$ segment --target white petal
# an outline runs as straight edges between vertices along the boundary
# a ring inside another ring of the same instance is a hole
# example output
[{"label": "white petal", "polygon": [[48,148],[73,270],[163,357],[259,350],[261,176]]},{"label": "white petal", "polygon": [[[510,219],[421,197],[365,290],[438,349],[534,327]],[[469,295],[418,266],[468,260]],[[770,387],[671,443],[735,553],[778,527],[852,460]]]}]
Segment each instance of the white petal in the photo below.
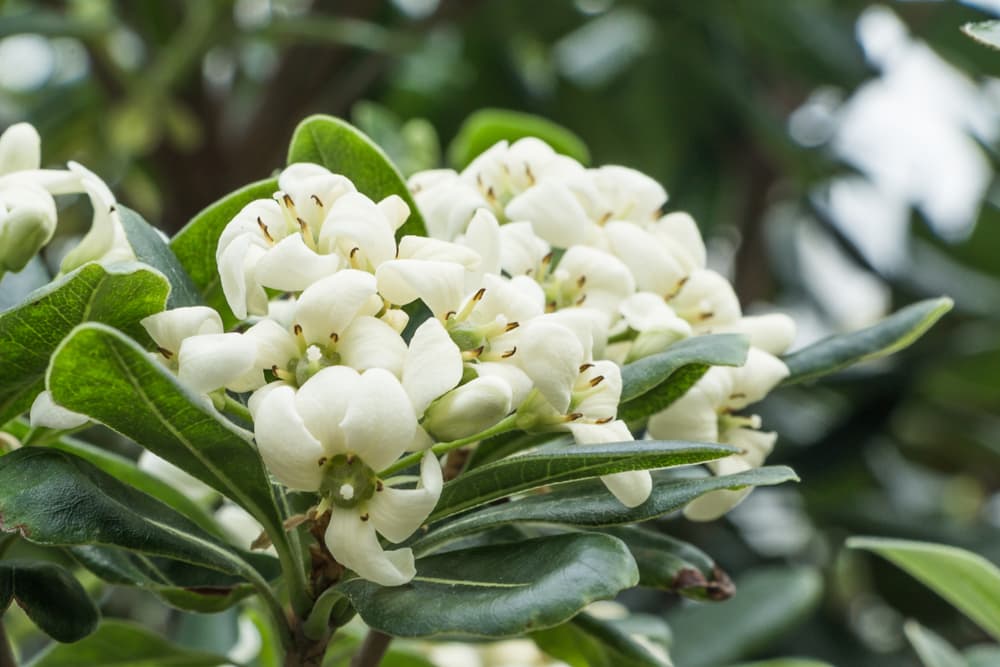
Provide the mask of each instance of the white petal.
[{"label": "white petal", "polygon": [[91,228],[77,246],[64,257],[61,268],[65,273],[89,261],[101,261],[110,262],[135,260],[135,255],[127,239],[116,209],[116,200],[105,182],[83,166],[69,161],[68,168],[80,177],[80,183],[89,198],[93,212]]},{"label": "white petal", "polygon": [[551,250],[551,245],[535,234],[533,226],[530,222],[512,222],[504,225],[499,229],[502,268],[512,276],[532,274],[537,271],[542,260]]},{"label": "white petal", "polygon": [[659,220],[650,227],[651,232],[670,241],[671,253],[683,267],[690,271],[705,268],[706,258],[706,249],[699,228],[691,216],[685,212],[672,212]]},{"label": "white petal", "polygon": [[[357,191],[351,181],[342,175],[334,174],[322,166],[311,163],[295,163],[283,170],[279,177],[278,183],[280,190],[290,196],[295,207],[296,214],[310,225],[321,225],[326,213],[338,199],[345,195]],[[321,231],[317,227],[316,232]]]},{"label": "white petal", "polygon": [[726,462],[730,458],[738,457],[754,468],[762,466],[767,456],[773,449],[777,439],[777,434],[773,432],[764,432],[748,428],[733,428],[725,431],[721,436],[721,440],[725,443],[741,449],[743,453],[708,463],[709,467],[717,474],[725,474]]},{"label": "white petal", "polygon": [[[582,373],[577,381],[577,385],[589,389],[590,393],[576,404],[575,411],[582,413],[588,418],[596,420],[616,416],[622,388],[622,381],[620,368],[611,361],[603,360],[597,360],[592,366]],[[603,378],[594,388],[589,386],[589,382],[596,381],[598,377]]]},{"label": "white petal", "polygon": [[610,314],[616,313],[621,302],[635,292],[635,284],[632,274],[624,263],[612,254],[585,246],[575,246],[568,249],[558,264],[559,271],[567,271],[571,280],[586,279],[582,291],[586,296],[585,306],[601,309]]},{"label": "white petal", "polygon": [[475,213],[466,230],[462,243],[474,251],[481,259],[477,272],[481,274],[490,273],[499,274],[501,268],[500,255],[501,251],[500,234],[500,226],[492,212],[482,207]]},{"label": "white petal", "polygon": [[182,343],[178,355],[178,379],[197,393],[207,393],[224,387],[234,380],[244,375],[254,367],[257,351],[254,342],[237,333],[208,334],[186,338]]},{"label": "white petal", "polygon": [[567,248],[581,241],[589,221],[586,213],[569,189],[559,182],[543,182],[517,196],[509,202],[505,210],[506,215],[512,221],[530,221],[536,234],[555,247]]},{"label": "white petal", "polygon": [[207,502],[217,497],[217,492],[203,482],[194,477],[182,469],[170,463],[148,450],[143,450],[137,461],[138,468],[160,479],[189,497],[198,502]]},{"label": "white petal", "polygon": [[263,315],[267,314],[267,294],[255,278],[256,265],[266,252],[262,242],[247,233],[236,238],[226,246],[219,256],[217,262],[222,288],[228,304],[238,319],[245,319],[248,314]]},{"label": "white petal", "polygon": [[225,227],[218,240],[216,252],[217,259],[236,238],[248,234],[255,238],[260,242],[266,244],[268,239],[259,225],[263,224],[272,241],[279,241],[286,237],[288,230],[288,225],[276,201],[269,199],[260,199],[249,202]]},{"label": "white petal", "polygon": [[357,316],[374,315],[378,310],[377,304],[373,309],[372,298],[376,293],[375,279],[370,273],[354,270],[342,270],[315,283],[304,291],[298,301],[296,311],[296,321],[302,328],[306,341],[325,346],[333,333],[341,335]]},{"label": "white petal", "polygon": [[648,470],[637,470],[617,473],[609,475],[605,475],[600,478],[610,492],[625,506],[631,508],[639,506],[649,498],[652,488],[652,479]]},{"label": "white petal", "polygon": [[[693,521],[711,521],[719,518],[735,507],[749,495],[753,487],[747,487],[742,489],[734,490],[727,489],[710,492],[698,497],[687,505],[683,511],[686,518]],[[739,473],[753,468],[750,464],[738,457],[732,456],[718,462],[718,474],[722,475]]]},{"label": "white petal", "polygon": [[415,414],[422,415],[431,402],[457,385],[462,378],[463,368],[461,353],[439,320],[430,318],[418,327],[410,342],[402,372],[402,384],[410,398]]},{"label": "white petal", "polygon": [[256,275],[261,284],[270,288],[285,291],[302,291],[322,279],[335,273],[342,267],[342,260],[339,256],[330,254],[319,254],[308,247],[300,234],[293,234],[280,241],[266,252],[257,265]]},{"label": "white petal", "polygon": [[344,433],[347,449],[361,457],[366,464],[377,472],[392,464],[406,449],[413,439],[417,423],[408,397],[397,379],[390,373],[382,369],[370,369],[364,372],[343,420],[340,425]]},{"label": "white petal", "polygon": [[349,193],[339,198],[328,211],[319,239],[319,247],[328,252],[338,250],[346,255],[351,253],[354,247],[358,247],[364,258],[374,267],[393,258],[396,254],[395,229],[375,203],[360,193]]},{"label": "white petal", "polygon": [[62,430],[74,429],[87,423],[89,418],[85,415],[71,411],[56,404],[53,400],[50,392],[46,390],[38,394],[31,406],[29,418],[32,427],[41,427]]},{"label": "white petal", "polygon": [[715,330],[721,332],[728,331],[745,334],[749,337],[751,346],[761,349],[773,355],[779,355],[785,352],[791,345],[794,340],[796,332],[796,326],[794,320],[782,313],[772,313],[758,316],[745,316],[729,327],[720,327]]},{"label": "white petal", "polygon": [[256,323],[244,333],[244,337],[254,342],[257,348],[255,367],[259,369],[269,369],[273,366],[285,367],[291,359],[299,355],[299,348],[295,337],[288,329],[272,319],[265,319]]},{"label": "white petal", "polygon": [[333,455],[347,453],[345,437],[340,425],[344,418],[361,380],[360,374],[352,368],[345,366],[331,366],[321,370],[307,380],[300,388],[295,397],[295,408],[309,432],[321,443],[326,451]]},{"label": "white petal", "polygon": [[511,409],[517,409],[528,396],[533,387],[532,380],[523,370],[512,364],[503,362],[481,362],[473,366],[480,378],[495,378],[500,380],[510,387],[511,393]]},{"label": "white petal", "polygon": [[606,424],[569,423],[568,428],[573,435],[576,444],[587,445],[620,442],[628,442],[634,440],[634,438],[623,420],[615,420]]},{"label": "white petal", "polygon": [[651,437],[660,440],[681,440],[697,442],[718,442],[718,421],[717,406],[701,388],[700,382],[664,410],[652,416],[648,423],[648,432]]},{"label": "white petal", "polygon": [[433,453],[428,451],[421,461],[420,485],[415,489],[400,489],[385,485],[381,491],[377,491],[367,505],[370,520],[377,531],[392,543],[399,543],[414,533],[426,519],[434,508],[441,493],[443,482],[441,467]]},{"label": "white petal", "polygon": [[[494,425],[511,412],[512,408],[513,391],[509,383],[505,380],[495,376],[478,377],[447,393],[431,405],[422,424],[425,429],[431,433],[440,441],[450,441],[474,435]],[[524,378],[530,388],[530,379]]]},{"label": "white petal", "polygon": [[615,165],[608,165],[588,171],[593,183],[604,196],[614,219],[619,220],[630,220],[643,223],[652,221],[657,217],[661,208],[667,201],[667,193],[659,183],[643,173],[631,168]]},{"label": "white petal", "polygon": [[530,322],[516,331],[522,331],[518,341],[517,353],[511,358],[532,380],[535,386],[553,408],[563,414],[569,406],[572,388],[584,358],[584,350],[576,335],[565,326],[546,322]]},{"label": "white petal", "polygon": [[422,300],[437,318],[443,319],[449,311],[456,310],[463,297],[466,269],[458,263],[403,259],[384,262],[376,271],[379,292],[393,304],[404,305],[418,299]]},{"label": "white petal", "polygon": [[407,236],[400,239],[398,257],[400,259],[409,259],[439,261],[449,262],[461,265],[470,270],[478,268],[481,262],[481,257],[477,252],[465,246],[455,243],[419,236]]},{"label": "white petal", "polygon": [[484,275],[482,283],[485,293],[477,306],[473,315],[477,322],[492,322],[500,318],[507,322],[515,321],[524,323],[544,313],[544,295],[535,279],[524,276],[520,276],[507,280],[497,275]]},{"label": "white petal", "polygon": [[393,230],[398,230],[406,222],[411,212],[407,202],[397,195],[391,195],[378,202],[377,206],[385,218],[389,223]]},{"label": "white petal", "polygon": [[0,174],[7,174],[14,172],[39,168],[41,157],[40,146],[41,140],[37,131],[31,124],[22,122],[14,124],[7,128],[0,137]]},{"label": "white petal", "polygon": [[715,327],[724,328],[732,325],[739,321],[741,314],[740,304],[731,284],[722,275],[710,270],[699,270],[692,273],[679,292],[669,300],[669,304],[677,314],[690,322],[695,332],[704,333],[714,331]]},{"label": "white petal", "polygon": [[140,323],[158,346],[175,354],[179,351],[182,341],[188,337],[206,334],[222,334],[224,329],[220,315],[214,309],[204,306],[193,306],[172,309],[155,314],[142,319]]},{"label": "white petal", "polygon": [[363,578],[383,586],[398,586],[409,582],[416,574],[414,557],[411,549],[400,549],[387,552],[381,548],[371,521],[363,521],[357,511],[334,507],[331,513],[330,523],[325,534],[325,542],[331,553],[337,561]]},{"label": "white petal", "polygon": [[254,432],[259,451],[268,469],[282,483],[289,488],[306,491],[318,491],[322,480],[322,466],[319,461],[331,455],[306,427],[295,405],[295,391],[292,387],[278,383],[273,383],[256,392],[262,396],[257,400],[251,399],[251,408],[254,418]]},{"label": "white petal", "polygon": [[341,334],[337,350],[341,357],[341,363],[360,371],[372,368],[382,368],[399,377],[402,373],[408,347],[402,337],[388,324],[374,317],[363,316],[355,319],[345,331]]},{"label": "white petal", "polygon": [[[676,323],[679,319],[671,307],[667,305],[662,296],[649,292],[639,292],[624,300],[618,309],[630,328],[640,332],[651,330],[662,330],[674,328]],[[691,327],[685,323],[688,333]]]},{"label": "white petal", "polygon": [[674,260],[656,237],[634,224],[625,222],[611,222],[606,225],[604,229],[612,251],[629,269],[633,275],[638,289],[655,293],[662,296],[672,294],[689,273]]},{"label": "white petal", "polygon": [[725,403],[727,407],[733,410],[739,410],[762,399],[786,377],[790,374],[787,366],[778,358],[762,350],[751,347],[748,354],[746,363],[741,367],[728,369],[733,379],[731,392]]}]

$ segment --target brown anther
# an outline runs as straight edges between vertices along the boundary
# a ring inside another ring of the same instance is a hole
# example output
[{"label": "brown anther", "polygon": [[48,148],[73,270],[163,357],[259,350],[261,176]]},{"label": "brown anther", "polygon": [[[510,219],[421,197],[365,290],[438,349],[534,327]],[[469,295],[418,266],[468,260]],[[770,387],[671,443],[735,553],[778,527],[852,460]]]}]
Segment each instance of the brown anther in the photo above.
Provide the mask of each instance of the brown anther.
[{"label": "brown anther", "polygon": [[748,396],[744,393],[742,392],[739,392],[731,394],[729,398],[734,400],[746,398]]},{"label": "brown anther", "polygon": [[525,163],[525,173],[531,185],[535,185],[536,181],[535,177],[532,172],[530,165],[531,164]]},{"label": "brown anther", "polygon": [[610,416],[608,417],[607,417],[595,420],[595,424],[601,425],[606,424],[612,422],[615,418],[614,416]]},{"label": "brown anther", "polygon": [[334,343],[340,342],[339,341],[339,336],[336,332],[332,332],[329,337],[330,340]]},{"label": "brown anther", "polygon": [[557,308],[557,302],[553,300],[546,303],[545,308],[546,312],[554,312]]},{"label": "brown anther", "polygon": [[603,225],[609,221],[613,216],[613,212],[609,211],[604,213],[598,222],[599,225]]},{"label": "brown anther", "polygon": [[587,279],[585,275],[582,275],[577,279],[576,284],[578,288],[583,288],[586,283]]},{"label": "brown anther", "polygon": [[360,515],[360,517],[361,521],[366,522],[369,520],[369,513],[365,513]]},{"label": "brown anther", "polygon": [[346,456],[346,462],[347,464],[351,464],[353,463],[355,459],[355,455],[352,453],[348,453]]},{"label": "brown anther", "polygon": [[482,172],[476,174],[476,181],[477,185],[481,190],[483,186]]},{"label": "brown anther", "polygon": [[578,412],[574,412],[565,416],[565,421],[569,422],[574,421],[581,419],[584,415]]},{"label": "brown anther", "polygon": [[484,288],[480,288],[474,295],[472,300],[477,302],[481,300],[485,294],[486,289]]},{"label": "brown anther", "polygon": [[553,256],[553,252],[550,252],[544,256],[541,261],[542,265],[547,265],[552,262]]},{"label": "brown anther", "polygon": [[502,359],[503,358],[509,358],[513,356],[516,352],[518,347],[514,346],[513,348],[501,354]]},{"label": "brown anther", "polygon": [[487,199],[492,200],[496,199],[494,188],[491,185],[487,190],[486,195]]},{"label": "brown anther", "polygon": [[351,249],[349,256],[352,259],[356,258],[355,257],[356,253],[358,253],[360,249],[360,248],[356,246]]},{"label": "brown anther", "polygon": [[712,311],[707,311],[699,314],[699,319],[704,320],[710,319],[714,316],[714,312]]},{"label": "brown anther", "polygon": [[300,228],[300,231],[304,234],[308,233],[309,229],[308,223],[300,217],[297,217],[296,220]]},{"label": "brown anther", "polygon": [[303,332],[303,327],[299,324],[297,323],[293,325],[293,331],[294,335],[299,336],[301,336]]},{"label": "brown anther", "polygon": [[578,369],[579,373],[582,373],[589,369],[593,367],[595,365],[592,363],[584,363]]},{"label": "brown anther", "polygon": [[157,350],[161,355],[167,359],[173,358],[173,352],[165,348],[157,346]]},{"label": "brown anther", "polygon": [[510,174],[510,170],[507,164],[502,162],[500,166],[503,172],[508,175]]},{"label": "brown anther", "polygon": [[444,319],[448,320],[456,316],[456,311],[452,310],[447,312]]},{"label": "brown anther", "polygon": [[471,351],[473,353],[474,357],[478,358],[483,352],[484,350],[484,346],[482,345],[478,347]]},{"label": "brown anther", "polygon": [[605,377],[603,375],[599,375],[589,381],[589,385],[592,387],[595,387],[604,381]]},{"label": "brown anther", "polygon": [[291,197],[287,193],[283,193],[282,198],[283,202],[287,208],[294,208],[294,202]]},{"label": "brown anther", "polygon": [[584,294],[579,297],[575,303],[576,306],[582,306],[585,301],[586,301],[587,296],[588,295]]},{"label": "brown anther", "polygon": [[384,490],[384,483],[380,480],[376,480],[376,492],[380,492]]},{"label": "brown anther", "polygon": [[321,467],[325,465],[327,463],[328,459],[327,457],[321,457],[318,461],[318,466]]},{"label": "brown anther", "polygon": [[252,550],[261,550],[266,549],[272,545],[270,538],[263,532],[251,543],[250,548]]},{"label": "brown anther", "polygon": [[316,194],[311,194],[311,198],[319,207],[323,207],[324,205],[322,201]]},{"label": "brown anther", "polygon": [[273,237],[270,234],[268,229],[266,225],[263,221],[261,217],[258,217],[257,220],[258,225],[265,237],[268,242],[273,243],[274,241]]},{"label": "brown anther", "polygon": [[283,522],[283,527],[287,532],[311,520],[310,514],[297,514],[290,517]]},{"label": "brown anther", "polygon": [[109,208],[109,214],[114,213],[115,213],[117,209],[115,205],[111,205]]},{"label": "brown anther", "polygon": [[505,328],[505,332],[508,332],[513,330],[519,327],[519,322],[514,321],[516,322],[511,322],[507,324]]}]

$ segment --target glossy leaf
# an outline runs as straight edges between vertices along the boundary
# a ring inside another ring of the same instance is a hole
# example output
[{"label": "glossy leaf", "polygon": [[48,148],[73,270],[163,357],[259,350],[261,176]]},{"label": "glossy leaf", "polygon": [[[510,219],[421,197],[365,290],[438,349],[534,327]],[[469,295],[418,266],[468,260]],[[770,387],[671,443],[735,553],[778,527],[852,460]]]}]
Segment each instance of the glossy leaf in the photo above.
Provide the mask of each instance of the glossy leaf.
[{"label": "glossy leaf", "polygon": [[277,181],[272,178],[253,183],[233,192],[205,208],[192,218],[170,241],[170,247],[206,303],[220,312],[227,323],[235,320],[223,295],[215,257],[219,238],[224,228],[245,205],[256,199],[268,199],[278,190]]},{"label": "glossy leaf", "polygon": [[54,646],[43,653],[32,663],[32,667],[148,667],[168,665],[172,667],[215,667],[232,663],[227,657],[181,647],[165,640],[158,634],[133,623],[117,620],[105,620],[94,633],[84,640],[71,646]]},{"label": "glossy leaf", "polygon": [[64,568],[53,563],[16,560],[0,561],[0,617],[12,601],[16,602],[39,628],[55,640],[62,642],[75,642],[90,634],[97,626],[100,616],[98,608],[78,581]]},{"label": "glossy leaf", "polygon": [[495,637],[516,635],[557,625],[571,618],[590,602],[611,597],[621,590],[632,586],[638,581],[638,572],[625,546],[610,536],[584,533],[539,538],[517,543],[454,551],[418,560],[416,579],[404,586],[384,588],[358,578],[337,585],[351,600],[361,617],[369,626],[395,636],[424,637],[446,634],[478,635]]},{"label": "glossy leaf", "polygon": [[964,24],[961,28],[964,33],[978,42],[993,49],[1000,49],[1000,21],[994,20],[989,21],[973,22]]},{"label": "glossy leaf", "polygon": [[175,308],[202,304],[203,300],[190,277],[180,263],[163,236],[136,212],[126,207],[118,205],[120,219],[128,240],[138,260],[160,271],[170,283],[171,289],[167,304],[168,308]]},{"label": "glossy leaf", "polygon": [[892,354],[907,347],[918,339],[945,314],[953,307],[952,299],[943,297],[921,301],[901,309],[876,325],[851,333],[829,337],[782,358],[791,374],[784,380],[784,384],[792,384],[817,378],[843,369],[859,362],[875,359]]},{"label": "glossy leaf", "polygon": [[732,580],[709,556],[693,545],[650,529],[634,526],[607,527],[601,531],[621,539],[628,547],[639,568],[641,585],[670,591],[693,599],[706,600],[726,600],[736,591]]},{"label": "glossy leaf", "polygon": [[249,567],[228,547],[164,504],[130,487],[78,457],[60,451],[41,448],[23,448],[0,458],[0,530],[18,533],[29,542],[49,546],[106,545],[179,560],[227,573],[243,575]]},{"label": "glossy leaf", "polygon": [[752,571],[737,580],[737,595],[724,602],[677,609],[666,618],[674,633],[675,643],[670,649],[675,663],[687,667],[713,667],[727,664],[746,657],[765,648],[774,640],[805,619],[819,603],[822,591],[822,579],[815,569],[807,567],[784,567],[780,568],[764,568]]},{"label": "glossy leaf", "polygon": [[543,631],[532,633],[531,637],[541,649],[551,656],[573,667],[670,667],[671,663],[656,655],[610,621],[599,619],[582,611],[569,622]]},{"label": "glossy leaf", "polygon": [[587,166],[590,161],[590,153],[584,141],[573,132],[543,117],[516,111],[500,109],[481,109],[470,115],[464,122],[448,149],[449,163],[457,169],[463,169],[477,156],[501,140],[513,141],[525,137],[536,137],[543,140],[559,153],[569,156]]},{"label": "glossy leaf", "polygon": [[421,551],[463,535],[517,522],[524,522],[581,526],[607,526],[641,522],[678,510],[699,496],[714,490],[741,488],[748,485],[761,486],[778,484],[798,479],[793,471],[785,466],[772,466],[720,477],[678,478],[670,471],[653,472],[653,491],[647,501],[635,508],[626,508],[609,492],[599,480],[587,480],[563,485],[550,492],[530,495],[508,503],[488,506],[462,515],[433,530],[415,542]]},{"label": "glossy leaf", "polygon": [[862,549],[876,553],[903,569],[944,598],[996,639],[1000,639],[1000,569],[984,558],[966,550],[945,545],[885,538],[856,537],[848,540],[847,545],[851,548]]},{"label": "glossy leaf", "polygon": [[689,338],[676,343],[663,352],[626,364],[622,369],[622,391],[618,417],[627,421],[641,419],[660,411],[682,396],[713,365],[739,366],[745,362],[748,348],[748,340],[740,334],[718,334]]},{"label": "glossy leaf", "polygon": [[399,195],[410,207],[410,216],[406,222],[397,232],[397,236],[412,235],[426,235],[425,224],[410,194],[403,176],[380,147],[356,128],[342,120],[331,116],[315,115],[303,120],[297,127],[291,139],[287,163],[310,162],[322,165],[331,171],[345,176],[351,180],[358,190],[376,202],[390,195]]},{"label": "glossy leaf", "polygon": [[512,431],[480,441],[471,452],[466,469],[470,470],[502,459],[527,449],[531,449],[545,445],[556,446],[573,444],[574,440],[570,434],[565,432],[533,433],[527,433],[519,431]]},{"label": "glossy leaf", "polygon": [[28,409],[35,397],[43,388],[44,375],[53,351],[77,324],[88,321],[102,322],[138,337],[146,336],[138,321],[165,308],[170,285],[159,272],[140,264],[124,264],[109,266],[90,263],[30,294],[25,302],[0,314],[0,366],[3,370],[3,382],[0,386],[0,425]]},{"label": "glossy leaf", "polygon": [[637,470],[694,464],[729,456],[736,450],[726,445],[665,441],[640,441],[624,442],[548,449],[504,459],[467,472],[445,485],[431,521],[528,489],[631,470]]},{"label": "glossy leaf", "polygon": [[904,633],[920,659],[921,663],[926,667],[968,667],[964,658],[956,649],[943,638],[913,620],[908,620],[903,627]]},{"label": "glossy leaf", "polygon": [[272,531],[280,531],[281,522],[261,460],[247,433],[224,419],[205,397],[195,395],[181,385],[172,374],[121,333],[101,325],[85,325],[77,328],[60,347],[52,361],[47,381],[56,402],[72,410],[86,414],[128,437],[219,491],[246,509]]}]

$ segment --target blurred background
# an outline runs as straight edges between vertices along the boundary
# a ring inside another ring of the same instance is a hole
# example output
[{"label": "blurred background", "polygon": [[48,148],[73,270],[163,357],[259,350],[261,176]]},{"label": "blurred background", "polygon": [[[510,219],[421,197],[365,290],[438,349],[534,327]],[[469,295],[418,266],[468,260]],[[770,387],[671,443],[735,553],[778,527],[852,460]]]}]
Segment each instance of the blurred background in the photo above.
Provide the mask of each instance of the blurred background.
[{"label": "blurred background", "polygon": [[[232,189],[280,169],[293,128],[308,113],[328,113],[350,119],[382,145],[406,173],[463,160],[447,148],[467,116],[485,106],[546,116],[585,138],[594,164],[621,163],[650,173],[671,192],[670,208],[690,211],[703,227],[714,267],[732,277],[747,310],[781,307],[800,321],[800,344],[870,323],[917,298],[950,294],[957,309],[918,345],[886,361],[857,368],[821,385],[779,390],[760,409],[766,427],[782,434],[773,461],[792,465],[803,478],[800,486],[758,490],[726,520],[703,526],[667,520],[667,530],[702,547],[742,586],[743,602],[698,605],[650,591],[627,600],[634,608],[669,618],[675,633],[674,657],[680,667],[708,666],[772,655],[807,655],[839,665],[917,665],[900,628],[912,617],[964,648],[987,638],[933,594],[888,564],[842,547],[846,536],[865,533],[959,544],[1000,562],[1000,192],[996,177],[1000,117],[1000,55],[960,33],[961,24],[1000,13],[1000,2],[865,2],[858,0],[737,0],[730,2],[591,0],[183,0],[40,2],[0,1],[0,126],[27,119],[42,132],[44,164],[80,161],[109,181],[123,201],[172,234],[200,209]],[[189,632],[188,642],[209,641]]]}]

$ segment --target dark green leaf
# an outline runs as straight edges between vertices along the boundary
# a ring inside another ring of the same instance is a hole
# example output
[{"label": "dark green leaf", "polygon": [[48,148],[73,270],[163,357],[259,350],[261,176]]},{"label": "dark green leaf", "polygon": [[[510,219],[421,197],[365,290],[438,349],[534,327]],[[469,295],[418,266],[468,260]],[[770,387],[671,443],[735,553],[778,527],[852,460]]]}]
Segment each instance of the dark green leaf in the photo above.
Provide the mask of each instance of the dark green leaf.
[{"label": "dark green leaf", "polygon": [[44,375],[53,351],[78,323],[89,321],[103,322],[140,338],[146,335],[139,323],[141,319],[164,309],[170,287],[167,281],[161,274],[141,264],[105,266],[95,263],[90,263],[32,293],[23,304],[0,313],[0,366],[3,370],[3,382],[0,386],[0,425],[26,409],[43,388]]},{"label": "dark green leaf", "polygon": [[677,664],[687,667],[713,667],[744,658],[764,648],[804,619],[819,603],[822,590],[822,579],[814,569],[807,567],[763,568],[749,573],[737,581],[737,595],[725,602],[676,610],[666,618],[674,633],[675,642],[671,649],[672,656]]},{"label": "dark green leaf", "polygon": [[873,551],[903,569],[940,595],[966,615],[996,639],[1000,639],[1000,570],[992,563],[979,555],[960,548],[937,544],[885,538],[856,537],[848,540],[848,547]]},{"label": "dark green leaf", "polygon": [[225,322],[235,321],[223,294],[215,257],[219,238],[224,228],[244,206],[254,200],[270,198],[278,189],[277,180],[272,178],[253,183],[233,192],[205,208],[191,219],[171,240],[170,247],[202,296],[206,303],[220,312]]},{"label": "dark green leaf", "polygon": [[731,475],[716,477],[678,478],[670,471],[652,472],[654,484],[650,498],[640,506],[631,509],[624,506],[609,492],[599,480],[587,480],[563,485],[550,492],[531,495],[508,503],[488,506],[460,516],[431,531],[415,543],[424,551],[430,547],[469,533],[517,522],[525,522],[582,526],[604,526],[626,524],[648,520],[679,509],[699,496],[714,490],[742,488],[749,485],[762,486],[778,484],[799,479],[791,469],[783,466],[770,466]]},{"label": "dark green leaf", "polygon": [[548,445],[554,446],[558,443],[564,445],[569,445],[573,443],[573,439],[570,434],[563,432],[535,433],[527,433],[519,431],[511,431],[479,442],[472,451],[467,464],[469,470],[497,461],[527,449]]},{"label": "dark green leaf", "polygon": [[40,629],[58,642],[75,642],[94,632],[100,617],[100,612],[80,583],[64,568],[53,563],[15,560],[0,561],[0,617],[13,599]]},{"label": "dark green leaf", "polygon": [[0,458],[0,530],[19,533],[31,543],[53,546],[106,545],[174,559],[233,574],[244,574],[249,567],[228,547],[164,504],[124,484],[82,459],[61,451],[39,448],[23,448]]},{"label": "dark green leaf", "polygon": [[608,527],[601,531],[619,538],[627,545],[639,568],[640,576],[640,585],[667,590],[695,599],[706,600],[724,600],[732,596],[735,591],[734,585],[729,577],[709,556],[693,545],[649,529],[633,526]]},{"label": "dark green leaf", "polygon": [[48,382],[56,402],[69,409],[86,414],[125,435],[224,494],[246,509],[271,532],[280,531],[281,522],[262,462],[247,433],[222,418],[204,397],[196,396],[179,384],[173,375],[122,334],[101,324],[79,326],[57,351],[52,361]]},{"label": "dark green leaf", "polygon": [[525,137],[536,137],[548,143],[555,151],[575,159],[585,165],[590,163],[590,153],[582,139],[569,130],[547,119],[527,113],[500,109],[483,109],[475,112],[467,118],[448,148],[449,163],[457,169],[463,169],[477,156],[501,140],[513,141]]},{"label": "dark green leaf", "polygon": [[575,667],[670,667],[670,663],[655,655],[645,646],[639,643],[612,622],[596,618],[582,611],[569,622],[543,631],[532,633],[531,637],[541,649],[553,657]]},{"label": "dark green leaf", "polygon": [[627,421],[641,419],[660,411],[685,394],[690,387],[713,365],[739,366],[745,362],[748,348],[748,340],[740,334],[718,334],[689,338],[676,343],[665,351],[625,365],[622,369],[622,393],[618,417]]},{"label": "dark green leaf", "polygon": [[791,384],[817,378],[843,369],[857,363],[889,355],[905,348],[917,340],[946,313],[952,308],[953,303],[951,299],[944,297],[922,301],[903,308],[872,327],[847,334],[829,337],[783,358],[791,374],[784,380],[784,384]]},{"label": "dark green leaf", "polygon": [[345,176],[351,180],[361,193],[365,194],[376,202],[390,195],[398,195],[406,202],[411,211],[409,219],[398,231],[398,235],[426,235],[425,224],[410,194],[403,177],[384,152],[369,138],[348,123],[332,116],[313,115],[300,122],[293,135],[288,154],[288,164],[300,162],[310,162],[322,165],[331,171]]},{"label": "dark green leaf", "polygon": [[160,271],[170,283],[171,289],[167,304],[169,308],[199,305],[204,303],[194,284],[160,233],[136,212],[126,207],[119,205],[120,218],[128,240],[138,260]]},{"label": "dark green leaf", "polygon": [[138,625],[124,621],[105,620],[91,637],[72,646],[55,646],[45,652],[32,663],[32,667],[164,667],[215,667],[232,663],[227,657],[180,647],[167,641],[157,634]]},{"label": "dark green leaf", "polygon": [[498,637],[516,635],[557,625],[569,619],[591,602],[611,597],[621,590],[636,585],[638,575],[634,562],[623,544],[611,536],[583,533],[539,538],[518,543],[454,551],[417,560],[417,576],[407,585],[384,588],[362,579],[354,579],[337,585],[351,600],[363,620],[371,627],[394,636],[425,637],[446,634],[456,634]]},{"label": "dark green leaf", "polygon": [[467,472],[445,485],[436,508],[428,520],[432,521],[528,489],[626,471],[695,464],[730,456],[737,450],[727,445],[685,442],[640,440],[624,442],[550,449],[504,459]]},{"label": "dark green leaf", "polygon": [[996,49],[1000,49],[1000,21],[994,20],[989,21],[973,22],[965,24],[961,28],[964,33],[975,40],[984,45]]}]

